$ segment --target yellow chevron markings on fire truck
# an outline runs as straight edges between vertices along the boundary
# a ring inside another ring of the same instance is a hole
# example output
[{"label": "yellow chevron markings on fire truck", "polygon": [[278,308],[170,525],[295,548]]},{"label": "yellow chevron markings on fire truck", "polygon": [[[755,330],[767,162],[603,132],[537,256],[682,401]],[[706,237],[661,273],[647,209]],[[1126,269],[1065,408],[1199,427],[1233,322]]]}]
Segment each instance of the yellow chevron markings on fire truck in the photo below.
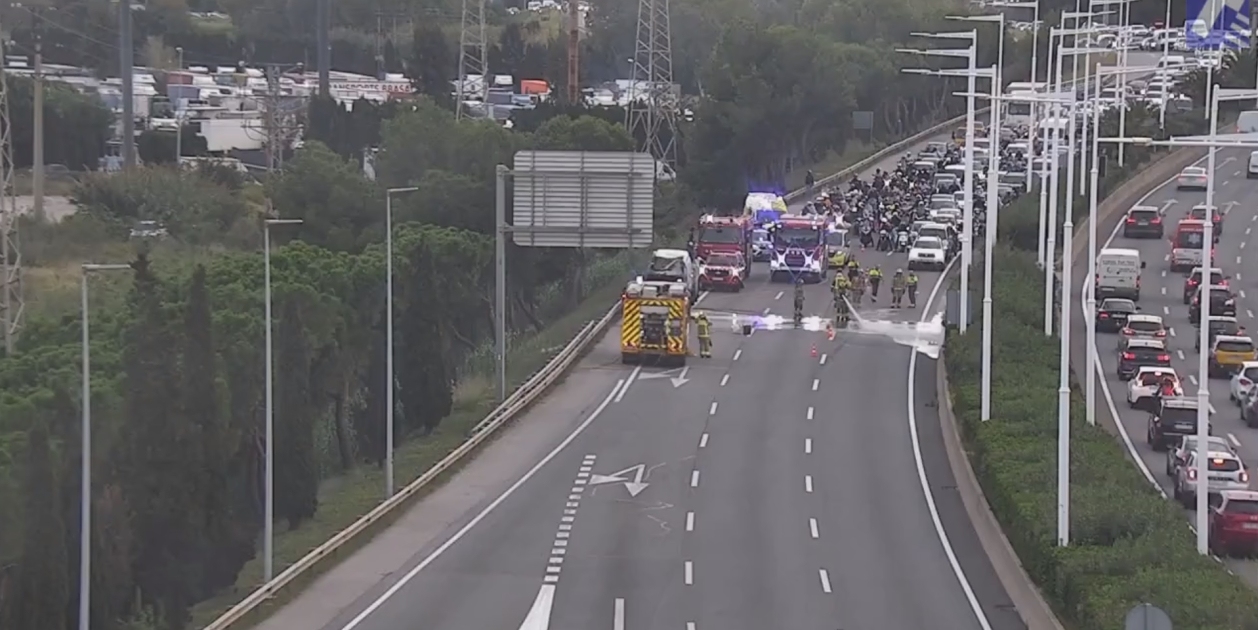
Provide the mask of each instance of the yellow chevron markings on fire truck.
[{"label": "yellow chevron markings on fire truck", "polygon": [[686,341],[684,332],[688,329],[686,318],[686,300],[682,298],[654,299],[645,298],[630,298],[624,300],[622,306],[622,348],[640,348],[642,336],[642,319],[641,310],[642,306],[655,307],[667,307],[671,318],[682,322],[683,335],[676,337],[670,336],[667,340],[667,346],[669,354],[680,354],[685,352]]},{"label": "yellow chevron markings on fire truck", "polygon": [[622,348],[637,348],[641,337],[641,299],[624,299],[622,306]]}]

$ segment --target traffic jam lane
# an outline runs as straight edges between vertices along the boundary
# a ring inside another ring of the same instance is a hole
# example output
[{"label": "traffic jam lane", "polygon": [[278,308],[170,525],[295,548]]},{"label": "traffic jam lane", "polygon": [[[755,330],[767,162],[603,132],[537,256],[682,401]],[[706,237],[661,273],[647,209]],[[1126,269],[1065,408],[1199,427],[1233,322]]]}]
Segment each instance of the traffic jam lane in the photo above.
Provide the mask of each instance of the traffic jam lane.
[{"label": "traffic jam lane", "polygon": [[[1198,382],[1198,354],[1195,346],[1199,329],[1188,321],[1188,306],[1181,301],[1186,273],[1169,271],[1170,237],[1177,225],[1195,205],[1206,203],[1204,191],[1176,190],[1174,179],[1151,191],[1138,205],[1164,207],[1165,239],[1124,238],[1121,219],[1102,246],[1137,249],[1147,266],[1142,273],[1140,313],[1161,316],[1168,330],[1166,340],[1172,366],[1180,376],[1186,395],[1195,398]],[[1258,321],[1254,317],[1258,287],[1258,273],[1245,274],[1247,243],[1258,221],[1254,209],[1258,199],[1258,182],[1245,179],[1246,151],[1220,151],[1216,153],[1215,206],[1226,212],[1213,266],[1223,270],[1236,294],[1238,322],[1249,331],[1258,334]],[[1149,475],[1171,497],[1174,480],[1165,474],[1166,453],[1154,451],[1146,442],[1148,413],[1130,408],[1127,402],[1128,383],[1117,377],[1118,357],[1116,334],[1097,332],[1097,347],[1101,384],[1098,390],[1102,405],[1112,409]],[[1229,399],[1230,380],[1216,377],[1208,383],[1214,433],[1229,440],[1249,466],[1258,463],[1258,430],[1250,429],[1239,420],[1238,406]],[[1227,567],[1253,585],[1258,586],[1258,561],[1226,558]],[[1191,523],[1195,512],[1185,509],[1185,515]]]}]

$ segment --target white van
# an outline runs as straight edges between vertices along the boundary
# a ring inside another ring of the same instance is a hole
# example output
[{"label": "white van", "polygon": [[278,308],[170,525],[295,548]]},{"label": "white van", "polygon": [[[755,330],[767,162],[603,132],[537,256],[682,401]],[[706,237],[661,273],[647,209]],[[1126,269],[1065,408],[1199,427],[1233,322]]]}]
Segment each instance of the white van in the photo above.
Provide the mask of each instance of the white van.
[{"label": "white van", "polygon": [[1138,301],[1140,299],[1141,271],[1145,266],[1140,257],[1140,251],[1133,249],[1107,248],[1101,251],[1097,259],[1096,298],[1100,300],[1109,297],[1122,297]]},{"label": "white van", "polygon": [[1251,179],[1258,178],[1258,151],[1252,151],[1249,157],[1247,171],[1247,179]]}]

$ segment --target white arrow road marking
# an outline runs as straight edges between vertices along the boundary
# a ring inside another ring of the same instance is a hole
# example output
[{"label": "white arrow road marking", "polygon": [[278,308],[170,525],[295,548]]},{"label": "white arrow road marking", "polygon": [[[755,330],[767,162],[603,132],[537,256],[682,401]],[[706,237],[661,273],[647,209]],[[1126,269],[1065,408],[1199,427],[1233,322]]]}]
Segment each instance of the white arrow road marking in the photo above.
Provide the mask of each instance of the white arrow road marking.
[{"label": "white arrow road marking", "polygon": [[519,630],[548,630],[554,601],[556,586],[552,584],[543,584],[529,612],[521,625]]},{"label": "white arrow road marking", "polygon": [[643,481],[646,471],[646,464],[638,464],[609,475],[603,475],[595,474],[590,477],[589,484],[593,486],[616,483],[622,483],[633,498],[643,491],[650,484]]},{"label": "white arrow road marking", "polygon": [[625,630],[625,600],[622,598],[616,598],[614,604],[614,611],[613,630]]}]

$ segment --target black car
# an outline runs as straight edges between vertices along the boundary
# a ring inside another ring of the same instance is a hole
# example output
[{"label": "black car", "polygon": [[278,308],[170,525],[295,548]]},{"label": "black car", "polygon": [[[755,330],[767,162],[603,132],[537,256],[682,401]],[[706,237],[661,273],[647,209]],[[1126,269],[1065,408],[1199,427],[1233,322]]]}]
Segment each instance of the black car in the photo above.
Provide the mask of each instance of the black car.
[{"label": "black car", "polygon": [[[1235,317],[1237,312],[1235,300],[1229,288],[1222,286],[1211,286],[1209,292],[1210,303],[1209,307],[1211,316],[1218,315]],[[1199,287],[1190,304],[1189,313],[1190,324],[1196,325],[1200,324],[1201,310],[1200,300],[1203,287]]]},{"label": "black car", "polygon": [[1197,431],[1197,421],[1198,405],[1195,398],[1174,397],[1160,399],[1155,410],[1148,417],[1146,441],[1156,451],[1165,451],[1170,445],[1175,444],[1185,435],[1195,435]]},{"label": "black car", "polygon": [[1131,379],[1141,367],[1171,367],[1170,356],[1163,339],[1135,337],[1122,340],[1119,345],[1119,357],[1117,369],[1117,376],[1124,381]]},{"label": "black car", "polygon": [[1163,220],[1159,208],[1146,206],[1135,206],[1127,214],[1124,225],[1123,234],[1124,238],[1162,238],[1164,234]]},{"label": "black car", "polygon": [[[1208,345],[1212,347],[1215,337],[1220,335],[1229,336],[1241,336],[1245,335],[1245,329],[1238,322],[1235,316],[1210,315],[1207,332],[1208,338]],[[1195,348],[1199,353],[1201,340],[1199,335],[1194,335],[1194,340]]]},{"label": "black car", "polygon": [[1133,300],[1122,298],[1107,298],[1102,301],[1098,309],[1096,321],[1096,331],[1101,332],[1117,332],[1125,326],[1129,316],[1138,312],[1138,308]]},{"label": "black car", "polygon": [[[1183,304],[1190,304],[1201,283],[1203,273],[1201,267],[1194,267],[1184,281],[1182,298]],[[1223,274],[1222,270],[1218,268],[1212,268],[1210,274],[1210,284],[1217,286],[1227,286],[1229,278]]]}]

